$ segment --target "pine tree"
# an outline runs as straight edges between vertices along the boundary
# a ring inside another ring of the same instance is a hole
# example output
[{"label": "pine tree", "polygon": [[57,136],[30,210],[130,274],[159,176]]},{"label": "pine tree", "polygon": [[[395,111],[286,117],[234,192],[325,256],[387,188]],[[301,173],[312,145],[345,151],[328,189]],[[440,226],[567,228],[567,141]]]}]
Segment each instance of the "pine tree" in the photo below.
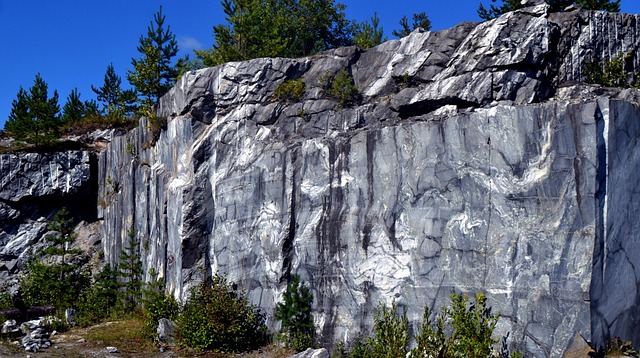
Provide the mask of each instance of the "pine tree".
[{"label": "pine tree", "polygon": [[[52,222],[49,225],[49,230],[57,232],[55,234],[47,236],[46,238],[52,245],[43,251],[47,254],[61,257],[61,263],[63,266],[67,266],[66,256],[80,253],[81,251],[77,249],[70,249],[69,246],[75,242],[77,235],[73,232],[76,225],[73,225],[74,219],[70,215],[66,208],[62,208],[53,218]],[[60,280],[64,279],[64,272],[62,270]],[[70,269],[75,269],[75,267],[70,267]]]},{"label": "pine tree", "polygon": [[110,64],[107,68],[106,72],[104,76],[104,81],[102,86],[98,88],[93,86],[91,87],[93,91],[97,96],[97,100],[103,103],[103,110],[108,117],[121,117],[132,113],[135,109],[135,103],[137,100],[137,96],[134,90],[124,90],[121,88],[122,80],[116,73],[113,64]]},{"label": "pine tree", "polygon": [[383,35],[384,31],[382,27],[379,27],[380,21],[381,20],[377,17],[377,13],[374,12],[374,14],[370,21],[366,21],[360,24],[356,24],[356,30],[354,31],[355,35],[353,39],[353,44],[363,49],[367,49],[376,46],[380,44],[384,41],[386,41],[386,38],[383,39]]},{"label": "pine tree", "polygon": [[81,119],[85,116],[85,107],[84,103],[80,99],[80,95],[76,87],[69,95],[65,104],[62,109],[62,122],[66,124],[69,123],[75,122]]},{"label": "pine tree", "polygon": [[12,109],[5,127],[15,138],[21,140],[38,145],[40,145],[52,142],[56,138],[61,122],[59,116],[60,109],[58,103],[58,94],[55,90],[51,98],[48,97],[48,85],[38,73],[33,84],[28,93],[21,87],[16,98],[12,104]]},{"label": "pine tree", "polygon": [[300,277],[297,275],[293,275],[284,295],[284,301],[276,304],[275,318],[282,321],[279,337],[288,347],[297,351],[301,351],[307,348],[312,347],[314,334],[314,323],[311,308],[313,300],[313,296],[308,287],[300,284]]},{"label": "pine tree", "polygon": [[129,231],[127,248],[123,249],[120,254],[119,259],[117,274],[121,282],[123,307],[128,311],[133,310],[138,304],[141,298],[142,288],[142,264],[140,256],[140,249],[133,227]]},{"label": "pine tree", "polygon": [[344,12],[345,6],[341,4],[334,4],[334,0],[269,0],[265,1],[249,0],[221,0],[227,23],[214,26],[214,47],[209,50],[195,51],[205,66],[213,66],[232,61],[241,61],[261,57],[297,57],[309,55],[332,48],[351,44],[353,27],[347,20]]},{"label": "pine tree", "polygon": [[177,55],[178,47],[175,35],[171,31],[169,26],[165,27],[165,17],[162,13],[162,6],[160,10],[154,15],[154,19],[148,27],[146,37],[141,35],[137,49],[142,56],[142,59],[132,59],[133,71],[129,71],[127,75],[129,81],[143,97],[143,104],[148,110],[158,102],[159,98],[167,92],[172,87],[176,74],[176,69],[171,63],[173,57]]},{"label": "pine tree", "polygon": [[401,38],[409,35],[413,30],[417,28],[421,28],[427,31],[431,30],[431,23],[427,16],[424,12],[419,13],[414,13],[412,16],[412,23],[410,27],[408,19],[405,15],[400,21],[401,30],[393,30],[392,33],[395,37]]},{"label": "pine tree", "polygon": [[21,288],[29,305],[55,305],[60,313],[66,308],[75,306],[80,295],[90,284],[89,276],[81,270],[79,265],[70,263],[67,256],[80,253],[82,251],[68,248],[75,240],[73,220],[66,208],[62,208],[54,217],[49,225],[49,230],[57,232],[45,238],[53,245],[44,250],[44,253],[58,258],[59,262],[45,263],[41,259],[32,258],[26,266],[26,273],[21,280]]}]

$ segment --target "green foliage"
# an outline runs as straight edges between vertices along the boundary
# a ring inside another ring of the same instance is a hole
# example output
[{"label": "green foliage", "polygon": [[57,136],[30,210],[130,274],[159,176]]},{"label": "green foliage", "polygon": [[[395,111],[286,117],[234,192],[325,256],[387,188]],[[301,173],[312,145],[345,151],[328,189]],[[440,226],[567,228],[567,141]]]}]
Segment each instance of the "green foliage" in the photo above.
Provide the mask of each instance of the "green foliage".
[{"label": "green foliage", "polygon": [[[75,242],[77,236],[73,231],[75,227],[73,224],[73,218],[71,218],[67,209],[63,207],[53,218],[48,229],[56,233],[46,237],[46,240],[52,244],[43,251],[47,254],[60,257],[62,266],[69,266],[66,260],[66,256],[80,253],[82,251],[75,249],[69,249],[69,246]],[[64,276],[65,270],[62,270],[60,279],[65,280]],[[74,267],[69,267],[70,271],[76,268]]]},{"label": "green foliage", "polygon": [[210,282],[205,282],[194,288],[177,321],[177,331],[182,340],[187,346],[198,349],[225,352],[237,352],[250,350],[258,347],[267,342],[267,329],[265,325],[265,317],[257,308],[249,304],[245,296],[235,291],[225,278],[216,274]]},{"label": "green foliage", "polygon": [[281,101],[290,102],[300,101],[305,93],[305,84],[301,77],[297,79],[288,79],[278,85],[274,92],[274,96],[277,100]]},{"label": "green foliage", "polygon": [[91,87],[93,91],[97,96],[97,100],[103,103],[103,113],[105,113],[108,118],[118,118],[132,115],[136,108],[137,95],[134,90],[123,90],[121,87],[122,80],[116,73],[113,64],[110,64],[107,68],[102,86],[97,88],[93,86]]},{"label": "green foliage", "polygon": [[593,61],[584,65],[584,70],[585,82],[590,83],[597,84],[609,87],[634,88],[638,88],[640,84],[637,76],[633,75],[633,73],[625,71],[625,63],[633,57],[629,54],[627,55],[622,55],[611,60],[599,61]]},{"label": "green foliage", "polygon": [[146,36],[141,36],[137,50],[142,55],[142,59],[132,59],[133,71],[129,71],[127,75],[128,80],[142,97],[142,105],[150,110],[167,91],[173,86],[173,82],[176,77],[176,71],[175,66],[171,65],[172,59],[177,54],[178,48],[175,34],[171,33],[170,26],[165,27],[164,23],[166,18],[162,13],[162,6],[160,10],[154,15],[154,19],[148,27]]},{"label": "green foliage", "polygon": [[144,298],[142,299],[144,323],[143,334],[148,337],[155,337],[158,324],[161,318],[165,318],[173,321],[178,315],[179,311],[179,306],[176,300],[171,296],[166,294],[164,281],[158,278],[157,272],[152,268],[149,273],[151,277],[151,281],[146,286],[143,291]]},{"label": "green foliage", "polygon": [[456,354],[471,358],[490,357],[493,345],[498,342],[490,338],[499,316],[492,315],[491,308],[486,307],[486,297],[481,294],[476,294],[474,302],[470,302],[467,295],[458,295],[452,292],[451,297],[451,304],[450,308],[445,308],[443,314],[449,316],[452,321],[451,325],[453,329],[453,333],[449,339],[448,344]]},{"label": "green foliage", "polygon": [[394,358],[405,357],[408,349],[409,340],[408,319],[405,312],[401,315],[398,314],[398,309],[394,300],[389,310],[384,304],[380,305],[374,314],[374,337],[370,338],[369,344],[373,357],[388,358]]},{"label": "green foliage", "polygon": [[194,71],[200,69],[204,67],[204,65],[201,59],[197,57],[195,59],[191,59],[188,54],[176,61],[175,70],[175,74],[174,83],[177,83],[183,75],[190,71]]},{"label": "green foliage", "polygon": [[[550,0],[545,1],[550,5],[550,11],[553,12],[563,11],[567,7],[574,4],[583,9],[590,10],[600,10],[612,12],[616,12],[620,11],[620,0]],[[481,2],[477,11],[480,18],[484,20],[490,20],[498,17],[507,12],[516,10],[524,7],[520,0],[500,0],[503,4],[499,6],[494,5],[498,0],[491,0],[492,3],[487,10]]]},{"label": "green foliage", "polygon": [[359,95],[359,91],[354,82],[353,77],[345,70],[341,70],[334,76],[325,75],[320,79],[321,81],[324,93],[328,97],[337,101],[340,108],[343,108],[352,105],[357,102]]},{"label": "green foliage", "polygon": [[460,357],[471,358],[484,358],[496,356],[517,358],[522,356],[517,352],[509,353],[504,339],[500,353],[494,347],[498,341],[491,338],[499,316],[491,314],[491,308],[486,307],[486,296],[477,293],[474,300],[470,301],[467,295],[452,293],[450,306],[442,308],[441,312],[435,317],[435,322],[431,322],[429,310],[425,307],[422,323],[415,337],[416,347],[408,350],[409,336],[408,321],[405,313],[400,315],[394,301],[389,309],[384,305],[380,305],[374,316],[374,335],[365,343],[359,342],[349,351],[342,347],[337,352],[336,357],[363,358],[394,357],[424,358],[429,357],[454,358]]},{"label": "green foliage", "polygon": [[309,55],[332,48],[349,45],[351,40],[350,25],[344,14],[345,5],[335,4],[333,0],[221,0],[227,23],[214,26],[214,45],[212,50],[195,51],[205,66],[215,66],[226,62],[247,60],[260,57],[297,57]]},{"label": "green foliage", "polygon": [[[76,307],[77,299],[90,283],[89,275],[74,265],[69,265],[55,264],[51,265],[43,263],[40,259],[32,259],[27,264],[25,268],[25,273],[21,280],[20,285],[23,298],[27,307],[34,306],[54,305],[60,313],[67,307]],[[63,281],[59,277],[64,277]]]},{"label": "green foliage", "polygon": [[50,99],[48,93],[48,85],[39,74],[37,74],[33,85],[28,92],[21,87],[16,98],[12,103],[12,109],[4,128],[16,139],[37,145],[49,144],[57,138],[58,131],[62,123],[59,115],[60,109],[58,103],[58,95],[56,90]]},{"label": "green foliage", "polygon": [[139,244],[134,231],[132,227],[128,233],[128,238],[127,247],[121,251],[118,264],[117,275],[121,283],[121,294],[123,307],[127,311],[132,311],[137,307],[142,295],[142,265]]},{"label": "green foliage", "polygon": [[111,269],[110,265],[106,265],[103,269],[94,279],[90,288],[84,291],[80,297],[80,305],[78,311],[77,321],[79,325],[84,326],[99,322],[104,319],[113,315],[119,306],[118,297],[118,292],[119,286],[115,271]]},{"label": "green foliage", "polygon": [[161,133],[161,131],[167,128],[167,118],[165,117],[156,116],[154,113],[147,113],[148,124],[147,129],[149,130],[150,136],[149,140],[143,143],[143,150],[151,147],[155,144]]},{"label": "green foliage", "polygon": [[405,15],[399,22],[401,29],[392,31],[392,34],[397,37],[400,38],[407,36],[414,30],[417,28],[421,28],[427,31],[431,30],[432,26],[430,21],[425,12],[415,13],[412,16],[412,23],[410,27],[408,19]]},{"label": "green foliage", "polygon": [[[3,310],[10,309],[14,308],[13,298],[7,287],[3,285],[0,289],[0,310]],[[1,315],[0,318],[2,318]]]},{"label": "green foliage", "polygon": [[308,287],[300,284],[300,279],[298,275],[293,275],[281,302],[276,305],[275,318],[281,321],[281,330],[278,335],[278,340],[282,341],[287,348],[296,350],[298,352],[302,351],[313,346],[314,330],[314,323],[311,308],[313,300],[313,296]]},{"label": "green foliage", "polygon": [[357,46],[362,49],[368,49],[378,45],[387,40],[387,38],[383,38],[384,31],[382,27],[379,27],[380,20],[377,16],[377,13],[374,12],[374,14],[370,21],[366,21],[362,23],[358,24],[359,23],[354,24],[355,28],[354,31],[354,35],[352,40],[353,44]]},{"label": "green foliage", "polygon": [[76,236],[73,232],[74,228],[73,221],[65,207],[54,216],[49,225],[49,230],[55,231],[55,234],[47,236],[47,240],[52,244],[43,252],[52,256],[52,264],[45,264],[40,259],[32,258],[26,266],[26,273],[22,278],[20,286],[27,306],[54,305],[60,311],[69,307],[76,307],[77,298],[90,284],[89,275],[81,269],[79,265],[69,263],[66,256],[79,253],[81,251],[67,248],[75,241]]}]

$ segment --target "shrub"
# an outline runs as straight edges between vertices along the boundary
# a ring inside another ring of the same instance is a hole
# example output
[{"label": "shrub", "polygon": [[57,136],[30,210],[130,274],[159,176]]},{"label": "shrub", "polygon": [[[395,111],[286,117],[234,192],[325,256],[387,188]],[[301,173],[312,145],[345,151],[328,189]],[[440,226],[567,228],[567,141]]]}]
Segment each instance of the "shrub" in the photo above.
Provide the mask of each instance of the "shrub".
[{"label": "shrub", "polygon": [[359,91],[355,84],[352,76],[347,71],[343,69],[334,76],[333,77],[326,75],[321,78],[321,83],[323,87],[323,90],[326,96],[337,101],[340,108],[352,105],[356,103],[359,97]]},{"label": "shrub", "polygon": [[257,307],[251,306],[245,296],[232,289],[232,284],[228,284],[225,277],[216,274],[209,282],[205,282],[194,288],[177,321],[177,334],[187,346],[198,349],[222,352],[239,352],[254,349],[266,343],[267,339],[267,330],[264,316]]},{"label": "shrub", "polygon": [[152,278],[143,291],[144,298],[142,299],[144,324],[143,333],[148,337],[155,337],[158,324],[161,318],[173,320],[178,316],[179,308],[177,301],[171,296],[166,294],[164,281],[158,278],[157,272],[152,268],[149,272]]},{"label": "shrub", "polygon": [[27,263],[24,275],[21,280],[20,285],[25,303],[27,307],[36,306],[54,305],[61,314],[65,308],[72,307],[76,307],[77,299],[81,294],[90,284],[90,279],[88,274],[77,267],[63,264],[50,265],[44,264],[40,259],[32,259]]},{"label": "shrub", "polygon": [[289,102],[293,102],[301,100],[304,94],[305,90],[305,84],[301,77],[297,79],[290,79],[286,80],[278,85],[274,92],[274,96],[277,100],[282,101]]},{"label": "shrub", "polygon": [[282,321],[282,328],[277,337],[278,340],[284,343],[287,348],[295,350],[299,352],[313,346],[314,326],[313,317],[311,313],[311,307],[313,300],[313,296],[310,292],[309,288],[300,284],[300,279],[298,275],[293,275],[291,280],[284,295],[284,301],[276,305],[275,318]]},{"label": "shrub", "polygon": [[597,60],[584,64],[584,70],[585,82],[610,87],[633,88],[638,88],[640,84],[637,77],[632,73],[625,70],[625,63],[633,57],[629,54],[619,56],[610,60],[601,61]]},{"label": "shrub", "polygon": [[80,305],[78,312],[77,323],[82,326],[86,326],[100,321],[115,314],[116,309],[120,307],[118,300],[118,293],[119,285],[117,281],[116,272],[111,269],[110,265],[106,265],[103,269],[94,279],[93,283],[89,289],[83,292],[83,294],[80,298]]},{"label": "shrub", "polygon": [[436,316],[435,323],[430,321],[428,308],[426,307],[420,328],[415,338],[417,346],[408,351],[409,336],[408,321],[405,313],[400,315],[394,302],[389,310],[384,304],[379,307],[374,316],[374,336],[370,338],[366,344],[359,343],[350,352],[343,348],[338,350],[334,357],[364,358],[375,357],[408,357],[412,358],[433,357],[451,358],[458,357],[483,358],[496,356],[505,357],[523,357],[519,352],[509,353],[504,340],[499,352],[494,347],[498,341],[491,338],[494,329],[499,316],[491,314],[491,308],[486,307],[486,297],[480,293],[476,295],[474,301],[470,302],[468,296],[460,294],[451,293],[451,306],[446,307]]},{"label": "shrub", "polygon": [[398,309],[394,300],[388,309],[385,304],[380,305],[374,314],[374,337],[370,339],[369,344],[374,357],[387,358],[405,357],[407,352],[409,341],[408,318],[407,320],[406,312],[401,315],[398,314]]}]

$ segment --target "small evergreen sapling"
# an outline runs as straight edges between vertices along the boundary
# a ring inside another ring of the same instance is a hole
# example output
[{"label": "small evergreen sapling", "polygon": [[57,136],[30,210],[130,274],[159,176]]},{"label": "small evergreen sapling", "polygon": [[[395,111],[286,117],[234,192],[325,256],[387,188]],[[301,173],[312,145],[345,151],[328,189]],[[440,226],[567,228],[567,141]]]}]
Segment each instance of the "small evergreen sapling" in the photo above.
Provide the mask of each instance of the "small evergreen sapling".
[{"label": "small evergreen sapling", "polygon": [[143,272],[140,254],[139,242],[136,240],[136,236],[132,226],[128,233],[128,247],[122,250],[119,259],[117,274],[121,282],[121,290],[123,306],[127,311],[131,311],[135,309],[140,301],[142,290],[142,274]]},{"label": "small evergreen sapling", "polygon": [[313,346],[314,334],[314,322],[311,310],[313,300],[313,296],[308,287],[301,285],[299,275],[293,275],[281,302],[276,305],[275,318],[282,321],[281,329],[277,338],[284,343],[289,348],[297,351],[301,351]]}]

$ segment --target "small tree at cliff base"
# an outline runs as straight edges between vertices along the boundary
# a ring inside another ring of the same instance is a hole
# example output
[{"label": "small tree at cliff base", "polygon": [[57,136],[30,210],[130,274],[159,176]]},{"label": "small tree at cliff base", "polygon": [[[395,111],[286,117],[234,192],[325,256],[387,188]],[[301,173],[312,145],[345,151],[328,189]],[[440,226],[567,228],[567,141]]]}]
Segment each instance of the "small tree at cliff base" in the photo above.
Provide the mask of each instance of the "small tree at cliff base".
[{"label": "small tree at cliff base", "polygon": [[232,284],[227,283],[225,276],[216,275],[209,280],[194,288],[178,319],[177,326],[177,333],[182,339],[183,343],[192,348],[222,352],[241,352],[257,348],[265,344],[267,340],[267,330],[264,316],[257,307],[251,305],[243,294],[235,291]]},{"label": "small tree at cliff base", "polygon": [[275,318],[281,321],[282,327],[276,338],[285,344],[288,348],[293,349],[299,352],[313,346],[314,330],[315,330],[313,317],[311,311],[313,296],[308,288],[300,283],[300,277],[297,275],[293,275],[281,302],[276,305]]}]

